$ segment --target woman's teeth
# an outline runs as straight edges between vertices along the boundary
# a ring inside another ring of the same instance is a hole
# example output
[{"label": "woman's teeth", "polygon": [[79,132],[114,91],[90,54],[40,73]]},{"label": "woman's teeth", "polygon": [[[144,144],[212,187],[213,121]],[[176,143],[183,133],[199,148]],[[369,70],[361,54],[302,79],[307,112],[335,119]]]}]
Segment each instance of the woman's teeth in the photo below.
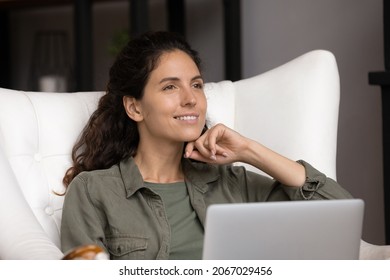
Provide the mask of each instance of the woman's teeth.
[{"label": "woman's teeth", "polygon": [[176,119],[181,120],[194,120],[198,118],[195,116],[178,116],[180,117],[176,117]]}]

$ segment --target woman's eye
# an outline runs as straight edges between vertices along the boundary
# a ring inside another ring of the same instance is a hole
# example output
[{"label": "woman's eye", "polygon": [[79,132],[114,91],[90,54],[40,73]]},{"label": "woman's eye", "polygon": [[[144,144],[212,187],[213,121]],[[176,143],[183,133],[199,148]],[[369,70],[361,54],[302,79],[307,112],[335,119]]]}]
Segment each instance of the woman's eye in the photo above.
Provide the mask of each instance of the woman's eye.
[{"label": "woman's eye", "polygon": [[171,90],[175,89],[175,86],[173,85],[168,85],[163,88],[164,92],[166,90]]},{"label": "woman's eye", "polygon": [[197,83],[193,84],[193,87],[199,89],[203,89],[203,83]]}]

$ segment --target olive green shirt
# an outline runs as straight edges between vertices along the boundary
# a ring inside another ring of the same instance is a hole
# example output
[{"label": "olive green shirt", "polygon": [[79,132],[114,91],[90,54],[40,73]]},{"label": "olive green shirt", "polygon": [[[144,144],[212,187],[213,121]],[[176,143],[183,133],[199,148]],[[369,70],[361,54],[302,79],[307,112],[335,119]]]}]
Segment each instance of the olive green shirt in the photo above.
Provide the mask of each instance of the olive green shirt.
[{"label": "olive green shirt", "polygon": [[[166,211],[161,197],[145,184],[138,168],[132,157],[108,169],[84,172],[75,177],[69,186],[64,203],[61,230],[62,251],[66,252],[77,246],[89,244],[97,244],[103,247],[109,252],[111,259],[169,259],[171,247],[171,231]],[[350,194],[335,182],[303,161],[298,161],[306,168],[306,183],[300,188],[293,188],[285,186],[267,177],[248,171],[243,167],[227,165],[212,165],[183,159],[182,164],[190,202],[197,215],[202,226],[204,226],[207,206],[217,203],[230,203],[276,201],[314,199],[328,199],[353,198]]]}]

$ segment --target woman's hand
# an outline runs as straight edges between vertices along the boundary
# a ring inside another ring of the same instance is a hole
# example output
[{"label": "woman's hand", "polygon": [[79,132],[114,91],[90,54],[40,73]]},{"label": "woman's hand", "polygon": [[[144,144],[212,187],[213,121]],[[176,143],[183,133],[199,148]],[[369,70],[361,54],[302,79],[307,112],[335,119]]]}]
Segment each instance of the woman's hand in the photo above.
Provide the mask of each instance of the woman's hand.
[{"label": "woman's hand", "polygon": [[304,167],[300,164],[281,155],[271,150],[259,143],[243,136],[222,124],[218,124],[208,130],[196,140],[187,144],[185,148],[185,157],[204,162],[219,164],[229,164],[235,162],[243,162],[251,165],[263,171],[268,174],[276,180],[288,186],[299,187],[304,184],[306,176]]},{"label": "woman's hand", "polygon": [[204,162],[222,164],[226,164],[244,160],[241,156],[248,146],[250,140],[244,137],[235,131],[222,124],[218,124],[209,129],[195,141],[189,142],[185,148],[185,157]]}]

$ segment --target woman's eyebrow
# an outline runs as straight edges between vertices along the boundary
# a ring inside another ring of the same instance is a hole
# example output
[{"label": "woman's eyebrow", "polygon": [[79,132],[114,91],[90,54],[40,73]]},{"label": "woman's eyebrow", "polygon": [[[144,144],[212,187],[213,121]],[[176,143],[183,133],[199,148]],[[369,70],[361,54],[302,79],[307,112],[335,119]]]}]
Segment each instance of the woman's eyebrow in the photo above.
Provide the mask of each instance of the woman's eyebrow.
[{"label": "woman's eyebrow", "polygon": [[177,77],[167,77],[165,78],[164,78],[159,82],[160,84],[165,82],[168,81],[176,81],[181,80]]},{"label": "woman's eyebrow", "polygon": [[[165,82],[168,81],[178,81],[181,79],[177,77],[166,77],[162,79],[161,79],[160,83],[159,81],[160,84]],[[191,80],[191,81],[195,80],[200,79],[204,80],[203,79],[201,75],[198,75],[194,77]]]},{"label": "woman's eyebrow", "polygon": [[200,75],[198,75],[194,77],[190,80],[195,80],[199,79],[203,80],[203,77]]}]

